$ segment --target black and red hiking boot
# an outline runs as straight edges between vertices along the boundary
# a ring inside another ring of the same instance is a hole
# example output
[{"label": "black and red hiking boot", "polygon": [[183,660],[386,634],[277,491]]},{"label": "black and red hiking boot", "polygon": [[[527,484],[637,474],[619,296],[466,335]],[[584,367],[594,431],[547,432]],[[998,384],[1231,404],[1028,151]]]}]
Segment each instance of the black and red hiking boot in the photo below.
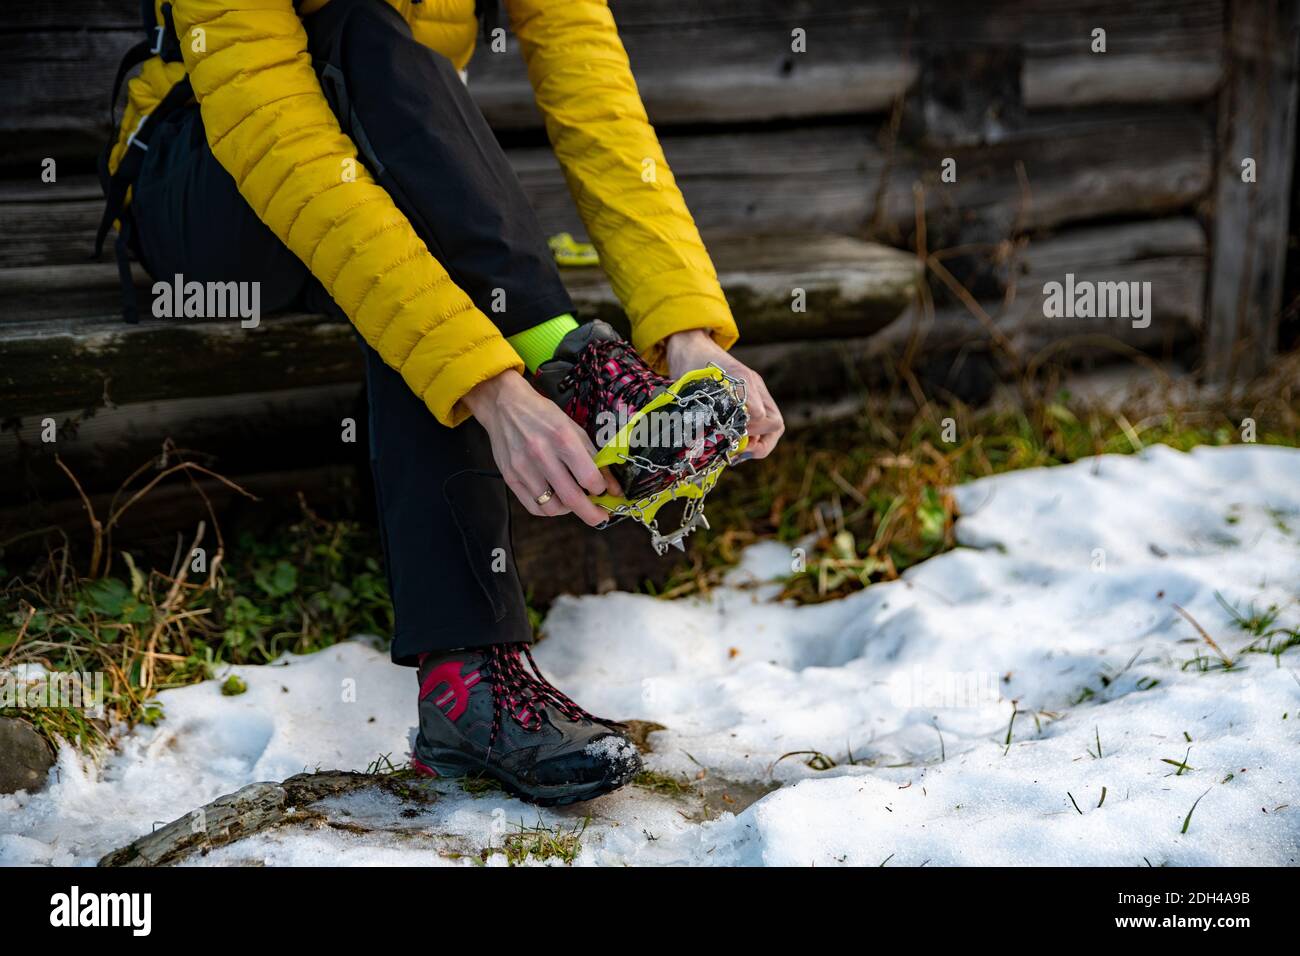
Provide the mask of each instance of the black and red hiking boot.
[{"label": "black and red hiking boot", "polygon": [[424,655],[419,665],[419,730],[412,756],[412,768],[427,775],[441,777],[483,776],[497,780],[510,794],[542,806],[563,805],[600,796],[627,784],[643,767],[637,748],[617,729],[622,725],[590,715],[541,676],[526,643],[502,644]]},{"label": "black and red hiking boot", "polygon": [[[604,448],[636,413],[673,385],[672,380],[654,372],[628,342],[606,323],[595,319],[567,333],[552,358],[538,368],[533,381],[538,390],[552,399],[585,430],[598,450]],[[676,394],[676,400],[646,415],[641,427],[633,428],[627,459],[612,468],[627,500],[636,502],[704,472],[735,446],[735,440],[744,434],[747,422],[742,392],[718,387],[714,380],[708,379],[685,384]]]}]

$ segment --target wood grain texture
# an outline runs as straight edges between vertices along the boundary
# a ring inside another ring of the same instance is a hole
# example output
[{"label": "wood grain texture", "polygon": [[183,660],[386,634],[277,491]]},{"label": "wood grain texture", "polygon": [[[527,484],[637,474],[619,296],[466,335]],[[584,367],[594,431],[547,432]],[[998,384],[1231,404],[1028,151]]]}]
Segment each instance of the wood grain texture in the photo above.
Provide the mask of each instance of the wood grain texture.
[{"label": "wood grain texture", "polygon": [[[1101,104],[1181,102],[1211,95],[1223,23],[1223,0],[1154,0],[1143,4],[1033,0],[975,5],[946,0],[923,10],[904,0],[807,0],[799,4],[726,0],[616,0],[612,7],[652,121],[666,125],[768,121],[882,113],[915,81],[919,61],[958,48],[1014,48],[1024,52],[1025,103],[1030,109]],[[109,86],[122,53],[141,37],[132,0],[79,0],[61,5],[20,4],[9,14],[0,37],[0,86],[12,93],[0,121],[0,136],[7,163],[27,163],[49,155],[68,160],[93,158],[104,141]],[[496,129],[537,130],[541,125],[514,37],[501,54],[481,46],[471,65],[471,91]],[[1090,31],[1100,24],[1108,30],[1108,54],[1089,54]],[[791,51],[791,30],[806,31],[807,52]]]},{"label": "wood grain texture", "polygon": [[[147,318],[132,327],[118,318],[115,270],[105,263],[0,270],[0,294],[16,306],[0,326],[0,407],[15,417],[114,404],[325,385],[360,380],[359,358],[351,325],[310,315],[266,316],[257,329],[243,329],[237,320],[179,321]],[[721,239],[712,244],[724,290],[732,300],[742,332],[758,341],[871,333],[889,323],[909,303],[917,278],[913,256],[848,237],[782,237]],[[580,313],[607,316],[627,325],[600,270],[574,270],[564,274]],[[808,312],[791,311],[793,288],[806,289]],[[145,287],[138,289],[143,316],[150,316]]]},{"label": "wood grain texture", "polygon": [[[1227,78],[1219,103],[1219,162],[1217,166],[1205,364],[1208,378],[1222,382],[1246,379],[1262,371],[1277,348],[1296,137],[1297,73],[1300,62],[1300,14],[1289,0],[1232,0],[1227,49]],[[1243,160],[1255,161],[1255,182],[1243,181]]]}]

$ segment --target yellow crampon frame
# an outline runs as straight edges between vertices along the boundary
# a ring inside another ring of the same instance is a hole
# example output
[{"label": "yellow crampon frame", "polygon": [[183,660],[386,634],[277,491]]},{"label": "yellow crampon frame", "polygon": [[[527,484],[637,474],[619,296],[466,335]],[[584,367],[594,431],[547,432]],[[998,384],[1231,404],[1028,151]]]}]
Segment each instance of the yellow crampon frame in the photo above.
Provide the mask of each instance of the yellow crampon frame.
[{"label": "yellow crampon frame", "polygon": [[[606,525],[628,516],[651,531],[651,543],[657,553],[663,555],[671,545],[685,551],[684,539],[697,527],[709,527],[703,511],[703,501],[716,483],[723,469],[735,461],[748,443],[748,436],[743,433],[744,417],[741,413],[740,434],[731,435],[730,447],[708,467],[697,472],[685,472],[669,487],[652,495],[634,501],[623,497],[609,495],[593,496],[591,500],[612,514]],[[600,468],[627,463],[636,459],[630,449],[631,437],[638,422],[650,414],[669,405],[681,403],[680,392],[686,385],[709,378],[732,392],[742,410],[744,406],[744,382],[727,374],[717,366],[712,364],[706,368],[689,372],[631,416],[610,442],[600,449],[593,462]],[[675,531],[665,534],[659,532],[656,515],[664,505],[679,498],[687,499],[681,525]]]}]

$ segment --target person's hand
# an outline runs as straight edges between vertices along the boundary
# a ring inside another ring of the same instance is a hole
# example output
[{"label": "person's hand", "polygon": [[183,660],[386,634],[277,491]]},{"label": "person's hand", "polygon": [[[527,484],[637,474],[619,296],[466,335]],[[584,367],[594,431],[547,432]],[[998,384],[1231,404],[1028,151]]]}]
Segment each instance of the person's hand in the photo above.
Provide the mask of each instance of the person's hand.
[{"label": "person's hand", "polygon": [[690,330],[673,334],[664,340],[670,375],[674,381],[690,371],[707,367],[710,363],[715,364],[729,375],[743,380],[745,384],[746,404],[749,417],[748,428],[749,441],[743,457],[766,458],[775,447],[785,429],[780,411],[760,376],[721,348],[705,330]]},{"label": "person's hand", "polygon": [[[572,512],[591,527],[606,521],[610,514],[590,501],[586,495],[620,494],[614,478],[601,472],[593,462],[596,451],[586,433],[552,401],[535,391],[518,372],[510,369],[478,385],[461,399],[489,435],[493,456],[506,483],[529,513],[540,516],[557,516]],[[543,505],[536,500],[549,490],[553,496]]]}]

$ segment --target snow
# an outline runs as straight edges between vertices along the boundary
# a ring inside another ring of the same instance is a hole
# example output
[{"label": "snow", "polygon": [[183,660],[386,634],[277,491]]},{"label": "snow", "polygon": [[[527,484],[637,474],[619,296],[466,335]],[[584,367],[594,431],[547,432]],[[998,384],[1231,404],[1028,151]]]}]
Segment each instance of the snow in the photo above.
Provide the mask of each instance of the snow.
[{"label": "snow", "polygon": [[[1288,627],[1300,617],[1300,451],[1263,446],[1197,449],[1188,455],[1158,445],[1137,456],[1112,456],[985,479],[957,488],[959,548],[840,601],[801,607],[776,602],[773,578],[791,571],[791,550],[770,542],[751,547],[724,586],[703,598],[670,602],[624,593],[561,599],[550,612],[535,656],[548,677],[592,712],[659,723],[646,766],[692,785],[684,796],[634,786],[579,807],[542,811],[495,792],[471,794],[444,780],[423,784],[428,803],[370,788],[322,803],[329,818],[349,825],[282,827],[212,851],[198,863],[329,864],[454,864],[478,861],[522,826],[581,832],[576,864],[959,865],[1294,865],[1300,861],[1300,648],[1274,656],[1240,652],[1250,642],[1214,596],[1245,610],[1277,604]],[[85,864],[165,821],[246,784],[315,769],[364,769],[384,753],[400,764],[409,749],[416,679],[368,641],[357,640],[265,667],[236,667],[249,692],[223,698],[217,680],[160,694],[166,720],[121,736],[118,749],[98,766],[63,748],[55,781],[40,793],[0,797],[0,864]],[[1206,667],[1218,658],[1176,606],[1207,630],[1238,667]]]},{"label": "snow", "polygon": [[623,768],[623,772],[627,772],[636,766],[637,752],[635,746],[622,737],[611,735],[589,742],[584,749],[586,753],[602,759],[613,765]]}]

